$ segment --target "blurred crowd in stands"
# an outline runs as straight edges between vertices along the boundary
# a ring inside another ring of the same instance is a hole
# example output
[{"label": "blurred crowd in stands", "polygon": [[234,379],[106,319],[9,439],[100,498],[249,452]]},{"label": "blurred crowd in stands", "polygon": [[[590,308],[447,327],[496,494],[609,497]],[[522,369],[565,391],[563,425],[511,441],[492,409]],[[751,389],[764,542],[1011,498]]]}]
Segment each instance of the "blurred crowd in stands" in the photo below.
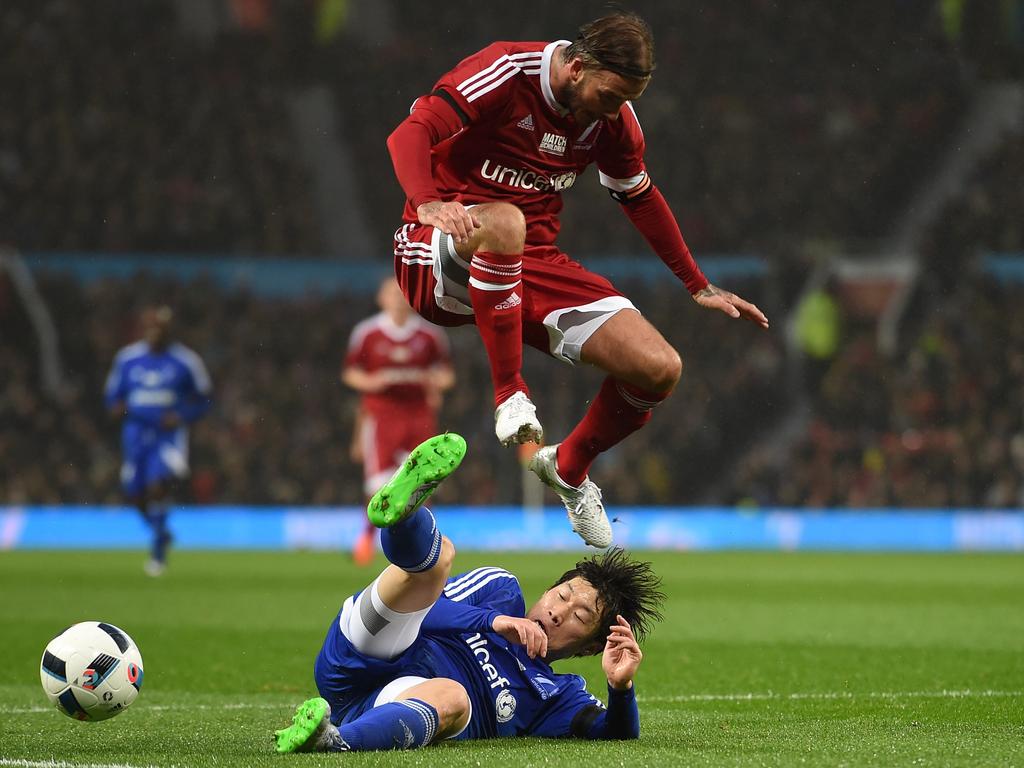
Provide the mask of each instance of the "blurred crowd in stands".
[{"label": "blurred crowd in stands", "polygon": [[[44,299],[55,309],[61,343],[63,393],[49,398],[39,385],[38,345],[21,306],[0,274],[0,324],[13,332],[0,336],[0,354],[8,374],[0,395],[0,503],[118,502],[119,430],[102,409],[102,384],[117,348],[136,339],[137,309],[147,301],[164,301],[175,307],[178,338],[203,356],[215,384],[214,408],[192,431],[192,477],[186,497],[198,502],[266,504],[360,504],[362,472],[347,456],[357,396],[339,383],[338,376],[350,328],[375,309],[371,295],[272,300],[222,292],[208,282],[177,283],[143,277],[82,285],[67,278],[45,277],[39,282]],[[658,412],[652,424],[598,464],[594,474],[615,504],[674,504],[695,500],[718,466],[733,457],[770,422],[773,409],[782,407],[786,396],[778,338],[695,307],[681,309],[670,290],[623,284],[635,293],[636,302],[682,351],[689,365],[684,385]],[[458,383],[445,402],[440,424],[464,435],[472,447],[460,473],[444,488],[450,503],[520,503],[522,482],[515,451],[499,447],[494,435],[488,367],[476,333],[467,327],[450,332]],[[550,436],[566,435],[601,383],[595,371],[580,372],[530,350],[526,370]],[[755,286],[744,286],[746,294],[770,307]]]},{"label": "blurred crowd in stands", "polygon": [[946,208],[924,243],[923,255],[929,266],[929,278],[937,291],[956,286],[965,268],[981,250],[1000,252],[1024,252],[1024,136],[1009,136],[995,152],[985,159],[961,195]]},{"label": "blurred crowd in stands", "polygon": [[[225,0],[209,36],[183,24],[180,12],[202,4],[141,0],[132,3],[10,0],[0,8],[0,84],[11,108],[0,111],[0,242],[24,251],[243,253],[388,260],[403,202],[383,142],[414,100],[460,59],[496,39],[571,39],[578,24],[607,12],[604,0],[522,7],[455,0],[439,5],[394,0]],[[642,286],[627,273],[610,275],[684,354],[684,382],[646,428],[600,460],[593,473],[611,504],[688,504],[708,500],[765,506],[1024,505],[1024,433],[1020,387],[1024,350],[1019,288],[980,281],[968,264],[979,249],[1024,250],[1024,141],[1008,140],[931,231],[923,248],[928,267],[896,357],[879,353],[872,329],[849,324],[813,395],[810,427],[792,450],[767,448],[729,470],[797,394],[777,326],[768,335],[697,310],[671,279]],[[807,276],[801,256],[808,241],[850,243],[884,233],[951,135],[977,78],[1021,77],[1024,0],[901,0],[880,4],[744,0],[738,3],[637,2],[656,32],[659,70],[636,108],[648,142],[647,166],[675,209],[694,253],[752,251],[771,256],[774,272],[767,279],[727,284],[780,320]],[[194,429],[189,499],[199,502],[273,504],[359,504],[361,475],[346,453],[356,400],[336,379],[348,332],[374,309],[370,294],[272,299],[222,290],[206,280],[183,283],[147,276],[84,284],[42,272],[39,286],[58,323],[63,391],[52,397],[40,387],[36,338],[7,278],[0,274],[0,503],[117,502],[118,433],[101,408],[102,382],[116,348],[134,339],[137,309],[156,299],[176,307],[180,338],[203,356],[215,382],[216,406]],[[379,254],[329,253],[317,213],[312,170],[301,161],[287,104],[297,87],[328,82],[338,108],[341,141]],[[474,331],[451,333],[459,383],[443,407],[442,422],[466,435],[472,447],[464,469],[442,490],[448,503],[517,503],[521,492],[515,456],[493,440],[487,364]],[[590,172],[567,194],[562,244],[572,255],[649,253]],[[550,436],[562,437],[582,412],[601,379],[527,352],[526,369]]]},{"label": "blurred crowd in stands", "polygon": [[824,368],[815,392],[810,426],[792,450],[781,454],[767,446],[745,460],[733,484],[731,502],[762,506],[1024,507],[1024,311],[1024,268],[1013,277],[985,275],[981,258],[988,251],[1012,252],[1024,257],[1024,142],[1020,134],[1009,136],[979,168],[961,196],[951,202],[930,233],[923,255],[926,267],[904,322],[903,340],[892,356],[880,353],[874,325],[848,321],[844,341],[830,365]]},{"label": "blurred crowd in stands", "polygon": [[747,458],[726,502],[756,506],[859,507],[1024,507],[1024,394],[1020,386],[1024,372],[1024,315],[1019,311],[1021,286],[969,280],[932,310],[920,332],[894,357],[881,356],[872,332],[861,333],[848,342],[825,376],[811,423],[802,438],[783,456],[767,447]]},{"label": "blurred crowd in stands", "polygon": [[[13,0],[0,9],[0,85],[15,108],[0,116],[0,200],[5,235],[22,250],[166,251],[324,254],[326,249],[313,203],[314,187],[296,149],[286,104],[297,88],[314,80],[333,85],[343,150],[349,155],[373,236],[385,254],[401,214],[402,198],[383,141],[415,100],[460,59],[496,39],[547,40],[573,36],[578,25],[609,10],[603,1],[540,4],[528,14],[514,4],[496,5],[483,13],[469,0],[442,3],[225,0],[212,35],[197,34],[179,15],[193,4],[156,0],[80,4],[63,0]],[[942,147],[965,103],[965,78],[958,51],[959,27],[942,21],[949,2],[906,0],[878,5],[748,0],[733,4],[649,2],[636,5],[657,33],[658,72],[636,108],[648,139],[647,161],[653,176],[677,211],[694,252],[754,250],[789,255],[804,239],[872,236],[898,212],[913,178]],[[564,245],[573,253],[630,253],[645,246],[623,218],[603,213],[614,206],[591,171],[566,196]],[[338,254],[333,257],[366,258],[375,254]]]},{"label": "blurred crowd in stands", "polygon": [[287,72],[278,70],[259,44],[240,34],[224,34],[208,48],[181,35],[174,3],[163,0],[135,0],[128,6],[117,2],[78,3],[71,0],[11,0],[0,7],[0,86],[8,107],[0,112],[0,240],[26,251],[191,252],[229,251],[309,254],[323,252],[306,170],[299,161],[286,114]]}]

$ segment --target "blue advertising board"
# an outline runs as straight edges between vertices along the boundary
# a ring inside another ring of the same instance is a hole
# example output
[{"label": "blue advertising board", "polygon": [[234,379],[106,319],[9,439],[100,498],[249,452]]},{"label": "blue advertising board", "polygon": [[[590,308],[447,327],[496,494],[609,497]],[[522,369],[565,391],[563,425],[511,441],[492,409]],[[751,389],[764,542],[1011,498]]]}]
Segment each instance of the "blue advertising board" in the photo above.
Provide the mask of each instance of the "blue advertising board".
[{"label": "blue advertising board", "polygon": [[[616,545],[634,549],[677,550],[761,549],[776,550],[897,551],[1024,551],[1024,512],[969,510],[828,510],[783,509],[750,511],[727,508],[687,508],[610,508]],[[214,506],[174,508],[170,520],[178,549],[349,549],[363,528],[365,518],[360,508],[264,507]],[[129,507],[66,506],[0,507],[0,549],[97,549],[144,548],[150,537],[138,513]],[[570,528],[562,510],[551,508],[532,512],[510,507],[445,507],[434,510],[441,528],[462,549],[491,550],[583,550],[583,544]]]}]

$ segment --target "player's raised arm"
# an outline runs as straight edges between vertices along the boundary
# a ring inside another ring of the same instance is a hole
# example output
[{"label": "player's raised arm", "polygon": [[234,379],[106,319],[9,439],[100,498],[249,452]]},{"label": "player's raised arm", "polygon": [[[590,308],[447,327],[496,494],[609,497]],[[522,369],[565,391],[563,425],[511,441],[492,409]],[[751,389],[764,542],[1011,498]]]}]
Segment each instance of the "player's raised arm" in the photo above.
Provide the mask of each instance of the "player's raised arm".
[{"label": "player's raised arm", "polygon": [[601,183],[622,206],[623,211],[659,257],[684,284],[695,301],[702,306],[720,310],[735,318],[744,317],[767,329],[769,321],[757,307],[735,295],[721,290],[710,284],[693,257],[684,239],[676,218],[663,195],[653,182],[643,161],[645,139],[634,107],[628,101],[620,111],[619,118],[611,127],[611,134],[602,149],[598,162]]},{"label": "player's raised arm", "polygon": [[490,566],[480,568],[451,577],[445,586],[442,593],[423,621],[424,631],[455,633],[470,631],[498,631],[494,626],[496,619],[502,616],[521,616],[525,611],[522,594],[515,576],[502,568]]},{"label": "player's raised arm", "polygon": [[628,190],[613,195],[622,205],[624,211],[655,252],[684,284],[694,300],[702,307],[719,310],[735,318],[743,317],[767,329],[768,320],[758,307],[731,293],[720,289],[710,283],[701,271],[684,240],[676,219],[662,194],[645,174],[645,180]]},{"label": "player's raised arm", "polygon": [[602,655],[602,667],[608,682],[608,708],[603,708],[597,703],[587,703],[575,712],[571,725],[571,734],[581,738],[599,740],[621,740],[638,738],[640,733],[639,711],[633,681],[638,667],[642,659],[642,653],[632,629],[624,617],[619,614],[609,632]]},{"label": "player's raised arm", "polygon": [[415,101],[408,117],[404,119],[386,140],[396,176],[421,224],[433,226],[461,241],[465,241],[479,224],[460,202],[453,201],[443,202],[432,173],[431,158],[432,147],[458,133],[463,127],[463,116],[457,112],[454,103],[446,92],[439,90]]}]

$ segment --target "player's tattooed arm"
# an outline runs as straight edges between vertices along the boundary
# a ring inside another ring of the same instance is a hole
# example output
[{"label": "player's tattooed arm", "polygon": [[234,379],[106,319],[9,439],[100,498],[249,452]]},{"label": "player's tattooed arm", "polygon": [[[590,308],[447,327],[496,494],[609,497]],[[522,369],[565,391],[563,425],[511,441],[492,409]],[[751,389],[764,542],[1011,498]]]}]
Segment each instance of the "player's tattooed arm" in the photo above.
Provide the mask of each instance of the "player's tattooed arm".
[{"label": "player's tattooed arm", "polygon": [[417,216],[420,224],[432,226],[447,234],[452,235],[458,244],[468,240],[480,223],[475,216],[460,203],[456,201],[431,201],[418,205],[417,210]]},{"label": "player's tattooed arm", "polygon": [[721,289],[709,283],[706,287],[692,294],[694,301],[706,308],[717,309],[734,318],[745,318],[766,329],[770,327],[767,318],[761,310],[755,305],[730,292]]}]

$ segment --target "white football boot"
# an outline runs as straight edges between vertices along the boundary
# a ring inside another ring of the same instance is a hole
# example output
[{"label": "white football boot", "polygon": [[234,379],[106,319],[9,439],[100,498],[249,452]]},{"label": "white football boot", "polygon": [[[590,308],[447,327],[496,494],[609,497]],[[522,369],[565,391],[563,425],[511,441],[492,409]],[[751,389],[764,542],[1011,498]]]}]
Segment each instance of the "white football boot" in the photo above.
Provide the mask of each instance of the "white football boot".
[{"label": "white football boot", "polygon": [[565,505],[572,528],[588,545],[602,549],[611,546],[613,539],[612,530],[603,504],[600,488],[587,477],[578,488],[568,485],[558,476],[556,463],[557,445],[540,448],[531,460],[528,468],[558,494]]},{"label": "white football boot", "polygon": [[498,406],[495,412],[495,433],[500,443],[504,446],[509,446],[531,442],[540,443],[543,437],[543,429],[537,417],[535,405],[524,392],[518,391]]}]

